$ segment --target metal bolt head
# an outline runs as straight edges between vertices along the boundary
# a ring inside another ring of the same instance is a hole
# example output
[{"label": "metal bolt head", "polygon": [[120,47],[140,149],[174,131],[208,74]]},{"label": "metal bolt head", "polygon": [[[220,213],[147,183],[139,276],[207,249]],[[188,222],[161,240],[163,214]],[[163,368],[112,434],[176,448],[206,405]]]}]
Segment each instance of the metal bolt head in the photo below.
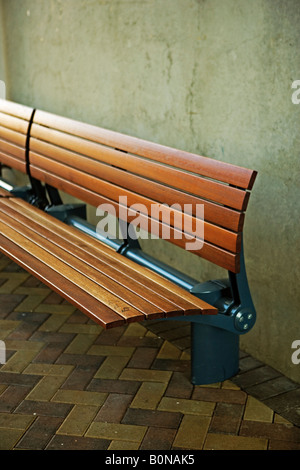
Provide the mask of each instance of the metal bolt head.
[{"label": "metal bolt head", "polygon": [[235,321],[235,325],[237,329],[241,331],[245,331],[247,330],[251,327],[253,319],[254,318],[253,313],[241,310],[236,314]]}]

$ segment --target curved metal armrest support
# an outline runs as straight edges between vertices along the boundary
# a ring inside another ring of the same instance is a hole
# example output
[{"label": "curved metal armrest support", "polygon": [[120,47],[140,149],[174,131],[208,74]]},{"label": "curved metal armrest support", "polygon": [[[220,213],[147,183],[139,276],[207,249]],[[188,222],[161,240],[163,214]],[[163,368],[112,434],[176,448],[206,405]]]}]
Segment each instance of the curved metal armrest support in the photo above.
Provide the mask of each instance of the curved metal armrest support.
[{"label": "curved metal armrest support", "polygon": [[189,317],[189,320],[208,325],[218,327],[237,334],[245,334],[254,326],[256,319],[256,313],[249,287],[246,272],[243,247],[242,241],[240,264],[240,270],[238,274],[230,272],[228,279],[220,279],[197,284],[190,289],[190,292],[214,306],[218,308],[219,312],[218,315],[206,316]]}]

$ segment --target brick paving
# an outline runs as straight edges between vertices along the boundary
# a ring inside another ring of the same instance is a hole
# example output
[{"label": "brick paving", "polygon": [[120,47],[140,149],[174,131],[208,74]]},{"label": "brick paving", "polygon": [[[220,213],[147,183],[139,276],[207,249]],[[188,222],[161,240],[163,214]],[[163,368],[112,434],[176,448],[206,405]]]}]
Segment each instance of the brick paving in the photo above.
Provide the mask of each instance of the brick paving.
[{"label": "brick paving", "polygon": [[207,386],[192,386],[189,379],[189,329],[178,322],[166,323],[160,321],[149,324],[134,324],[105,331],[5,257],[0,257],[0,338],[6,345],[6,363],[0,366],[0,450],[213,450],[300,450],[300,414],[299,409],[300,387],[269,367],[241,352],[240,373],[231,380]]}]

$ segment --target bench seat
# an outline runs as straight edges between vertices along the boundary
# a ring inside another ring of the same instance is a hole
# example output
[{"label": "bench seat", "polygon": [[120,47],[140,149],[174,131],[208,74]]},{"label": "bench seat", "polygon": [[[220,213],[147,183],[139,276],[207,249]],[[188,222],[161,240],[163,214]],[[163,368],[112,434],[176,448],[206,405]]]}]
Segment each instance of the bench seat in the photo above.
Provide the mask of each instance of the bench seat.
[{"label": "bench seat", "polygon": [[19,198],[1,198],[0,203],[0,236],[2,251],[61,295],[105,328],[121,325],[127,322],[139,321],[184,315],[217,314],[218,310],[155,273],[127,259],[102,243],[45,213]]}]

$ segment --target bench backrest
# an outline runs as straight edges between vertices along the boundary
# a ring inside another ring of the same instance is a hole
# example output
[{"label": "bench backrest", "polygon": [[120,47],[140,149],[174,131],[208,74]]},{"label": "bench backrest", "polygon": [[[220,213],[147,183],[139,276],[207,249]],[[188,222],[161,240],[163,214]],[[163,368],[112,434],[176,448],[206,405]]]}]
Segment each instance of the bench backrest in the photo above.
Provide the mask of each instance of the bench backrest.
[{"label": "bench backrest", "polygon": [[[165,222],[169,217],[171,228],[168,241],[185,248],[187,240],[197,240],[194,230],[197,226],[197,205],[204,205],[204,228],[203,232],[204,242],[194,253],[232,272],[238,272],[240,266],[241,236],[249,195],[256,176],[254,171],[205,157],[153,143],[38,110],[34,114],[29,143],[29,156],[31,176],[94,206],[104,204],[113,208],[118,217],[126,218],[127,222],[142,221],[147,230],[161,236],[165,227]],[[153,204],[161,203],[157,219],[153,220]],[[188,234],[184,224],[187,220],[191,228]],[[173,210],[174,203],[185,210]],[[120,196],[124,197],[120,205]]]},{"label": "bench backrest", "polygon": [[1,163],[17,170],[23,173],[27,173],[27,162],[26,158],[27,140],[28,132],[33,111],[32,108],[5,100],[0,99],[0,159]]}]

